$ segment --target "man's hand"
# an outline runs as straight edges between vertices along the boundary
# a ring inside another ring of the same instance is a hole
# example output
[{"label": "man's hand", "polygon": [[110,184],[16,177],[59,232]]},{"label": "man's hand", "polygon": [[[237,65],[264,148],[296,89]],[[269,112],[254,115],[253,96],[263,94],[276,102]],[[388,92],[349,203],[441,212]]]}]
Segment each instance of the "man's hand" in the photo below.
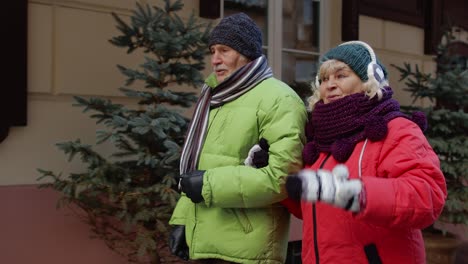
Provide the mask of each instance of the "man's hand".
[{"label": "man's hand", "polygon": [[[249,151],[248,156],[244,162],[245,165],[257,168],[261,168],[268,165],[269,157],[269,144],[265,138],[261,138],[258,144],[254,145]],[[289,212],[298,218],[302,219],[301,205],[297,201],[293,201],[291,198],[287,198],[279,202],[288,209]]]},{"label": "man's hand", "polygon": [[193,203],[198,203],[203,201],[204,200],[202,194],[203,180],[203,176],[205,172],[206,171],[197,170],[196,171],[192,171],[192,172],[181,175],[180,182],[181,191],[183,191],[187,196],[187,197],[191,199]]},{"label": "man's hand", "polygon": [[359,197],[362,193],[362,182],[358,179],[349,179],[349,171],[345,165],[337,165],[332,172],[325,170],[319,170],[315,171],[308,169],[301,170],[298,174],[288,176],[286,182],[286,187],[289,197],[297,200],[301,198],[308,201],[314,202],[319,201],[331,204],[331,205],[355,212],[360,212],[360,202]]},{"label": "man's hand", "polygon": [[169,237],[169,246],[172,254],[177,256],[185,260],[189,260],[189,251],[185,238],[185,226],[183,225],[174,225]]},{"label": "man's hand", "polygon": [[268,165],[269,155],[269,145],[266,139],[265,138],[261,138],[258,144],[254,145],[249,151],[248,155],[244,162],[245,165],[253,167],[258,168],[266,167]]}]

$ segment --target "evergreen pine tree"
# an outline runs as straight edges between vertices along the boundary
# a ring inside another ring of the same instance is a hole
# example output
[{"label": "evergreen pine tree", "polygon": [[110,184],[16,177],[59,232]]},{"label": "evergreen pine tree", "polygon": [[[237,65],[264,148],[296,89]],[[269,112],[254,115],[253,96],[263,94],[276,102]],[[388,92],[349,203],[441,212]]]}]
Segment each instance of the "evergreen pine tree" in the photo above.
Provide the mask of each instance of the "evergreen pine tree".
[{"label": "evergreen pine tree", "polygon": [[416,109],[424,111],[428,119],[428,128],[425,134],[429,142],[440,159],[441,167],[447,183],[448,195],[444,209],[439,220],[446,223],[468,225],[468,104],[468,78],[467,61],[457,53],[455,40],[451,30],[446,30],[443,38],[438,46],[435,60],[437,68],[435,74],[427,74],[420,71],[417,64],[414,69],[406,62],[403,67],[392,65],[399,70],[401,77],[400,81],[405,80],[406,90],[410,92],[414,100],[428,98],[432,104],[426,107],[407,107],[406,109],[412,110]]},{"label": "evergreen pine tree", "polygon": [[[181,113],[183,109],[191,106],[197,99],[195,93],[173,91],[167,88],[176,85],[185,85],[198,87],[204,82],[201,73],[205,66],[204,59],[208,51],[207,44],[211,25],[198,21],[194,13],[184,22],[177,14],[183,7],[182,1],[164,0],[164,7],[137,4],[128,25],[117,14],[113,13],[120,35],[112,38],[109,42],[118,47],[126,48],[128,54],[138,50],[144,52],[145,60],[140,69],[135,70],[118,65],[119,71],[127,77],[126,85],[119,90],[126,96],[135,99],[139,105],[136,109],[113,103],[108,99],[75,97],[76,102],[75,106],[81,107],[106,128],[97,132],[97,145],[110,140],[118,150],[107,159],[93,150],[93,146],[84,144],[79,140],[56,144],[71,160],[78,155],[86,166],[86,172],[72,173],[66,177],[48,170],[38,169],[41,174],[39,180],[47,179],[48,183],[41,183],[40,188],[52,188],[62,193],[60,205],[78,205],[85,213],[85,219],[97,236],[105,241],[110,248],[124,255],[132,262],[150,261],[152,263],[178,262],[177,258],[171,255],[167,246],[169,226],[168,221],[179,195],[176,189],[176,180],[179,175],[179,161],[185,133],[190,120]],[[144,82],[146,87],[137,89],[129,87],[137,80]]]}]

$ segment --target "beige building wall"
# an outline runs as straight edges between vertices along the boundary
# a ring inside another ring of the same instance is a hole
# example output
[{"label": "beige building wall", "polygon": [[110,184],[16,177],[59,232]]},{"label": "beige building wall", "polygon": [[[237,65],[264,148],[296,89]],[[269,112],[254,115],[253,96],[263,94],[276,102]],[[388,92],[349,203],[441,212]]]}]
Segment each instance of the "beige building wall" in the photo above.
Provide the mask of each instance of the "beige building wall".
[{"label": "beige building wall", "polygon": [[[402,90],[405,86],[404,83],[399,81],[400,77],[398,70],[391,65],[403,66],[405,61],[413,66],[417,64],[422,71],[429,73],[433,72],[435,68],[435,64],[433,61],[433,56],[428,55],[424,55],[424,29],[417,27],[398,23],[361,15],[359,18],[359,40],[365,41],[374,48],[375,52],[386,68],[388,72],[390,85],[394,91],[394,97],[399,101],[401,105],[411,105],[413,102],[409,92]],[[426,104],[429,102],[418,101],[413,104]]]},{"label": "beige building wall", "polygon": [[[68,163],[67,158],[55,145],[55,143],[78,139],[87,144],[95,144],[95,131],[101,128],[95,124],[95,120],[82,113],[83,108],[73,107],[73,95],[88,97],[93,96],[110,98],[113,102],[130,105],[135,104],[117,90],[125,84],[125,77],[117,70],[117,64],[136,69],[139,63],[143,62],[143,54],[127,54],[126,49],[113,46],[108,40],[119,34],[111,12],[115,12],[123,18],[128,18],[135,7],[135,2],[126,0],[83,0],[79,1],[53,0],[30,0],[28,6],[28,123],[26,127],[12,127],[6,140],[0,144],[0,185],[36,184],[39,175],[35,169],[40,168],[66,173],[79,170],[83,165],[79,162]],[[188,16],[193,8],[198,8],[198,1],[186,1],[183,13]],[[95,148],[104,155],[111,152],[112,146],[104,144]],[[159,0],[139,2],[159,3]]]}]

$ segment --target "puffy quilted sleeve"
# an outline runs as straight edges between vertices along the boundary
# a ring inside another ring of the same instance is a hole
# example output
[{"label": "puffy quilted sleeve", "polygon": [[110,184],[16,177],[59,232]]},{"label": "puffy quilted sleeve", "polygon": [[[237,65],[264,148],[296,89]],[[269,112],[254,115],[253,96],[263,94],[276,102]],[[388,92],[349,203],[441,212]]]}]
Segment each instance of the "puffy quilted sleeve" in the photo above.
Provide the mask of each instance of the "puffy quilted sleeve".
[{"label": "puffy quilted sleeve", "polygon": [[380,226],[400,228],[424,228],[432,224],[439,216],[443,208],[447,194],[445,179],[441,170],[439,160],[420,129],[416,124],[404,118],[397,118],[389,122],[389,130],[378,158],[377,175],[362,176],[366,195],[366,208],[355,217],[362,218],[367,222]]}]

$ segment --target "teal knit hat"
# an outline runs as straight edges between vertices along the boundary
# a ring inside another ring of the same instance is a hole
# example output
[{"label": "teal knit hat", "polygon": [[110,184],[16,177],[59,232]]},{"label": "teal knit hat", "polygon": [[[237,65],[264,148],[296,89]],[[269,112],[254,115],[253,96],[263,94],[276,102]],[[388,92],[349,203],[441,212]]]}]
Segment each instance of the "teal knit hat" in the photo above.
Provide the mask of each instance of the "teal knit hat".
[{"label": "teal knit hat", "polygon": [[[369,50],[363,45],[355,43],[349,44],[344,43],[334,48],[333,48],[323,55],[320,61],[320,65],[325,61],[333,59],[338,60],[345,63],[359,76],[362,81],[366,81],[369,79],[367,74],[368,70],[368,66],[372,61],[371,55]],[[381,68],[383,72],[385,79],[387,79],[387,72],[385,68],[381,62],[376,58],[376,62]]]}]

